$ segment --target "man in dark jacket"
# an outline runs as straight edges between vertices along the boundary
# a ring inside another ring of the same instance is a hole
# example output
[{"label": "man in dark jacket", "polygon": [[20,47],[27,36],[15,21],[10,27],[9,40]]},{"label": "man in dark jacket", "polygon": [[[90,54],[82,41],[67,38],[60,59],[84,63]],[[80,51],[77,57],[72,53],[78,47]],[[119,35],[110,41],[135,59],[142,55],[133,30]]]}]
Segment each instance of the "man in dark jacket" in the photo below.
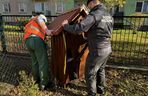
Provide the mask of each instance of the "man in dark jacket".
[{"label": "man in dark jacket", "polygon": [[105,7],[101,2],[100,0],[88,0],[87,5],[89,9],[90,7],[90,12],[87,17],[78,24],[70,25],[66,19],[63,23],[62,22],[65,31],[75,34],[79,34],[81,32],[88,32],[88,38],[87,36],[88,42],[89,54],[86,61],[85,72],[85,77],[87,86],[88,94],[90,96],[96,96],[97,93],[102,94],[104,93],[105,79],[105,66],[109,56],[111,52],[111,47],[110,38],[112,33],[113,27],[113,18],[106,12],[106,8]]}]

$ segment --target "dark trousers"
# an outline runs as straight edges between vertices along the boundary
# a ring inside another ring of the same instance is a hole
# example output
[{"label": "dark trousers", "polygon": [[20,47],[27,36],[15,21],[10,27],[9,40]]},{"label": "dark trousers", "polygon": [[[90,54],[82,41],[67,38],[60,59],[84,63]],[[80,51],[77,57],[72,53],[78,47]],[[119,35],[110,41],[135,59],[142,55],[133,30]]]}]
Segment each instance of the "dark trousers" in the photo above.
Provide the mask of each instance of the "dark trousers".
[{"label": "dark trousers", "polygon": [[105,82],[106,84],[105,75],[105,66],[108,58],[111,52],[111,47],[106,47],[108,48],[98,49],[93,52],[90,51],[90,52],[87,58],[85,68],[85,76],[86,82],[88,93],[88,95],[93,96],[92,94],[96,94],[97,92],[97,87],[101,87],[100,88],[105,86],[106,85]]},{"label": "dark trousers", "polygon": [[44,85],[46,86],[48,84],[49,80],[49,74],[50,76],[49,71],[49,67],[48,58],[46,46],[44,42],[41,38],[37,37],[32,37],[34,36],[30,37],[25,41],[25,43],[30,53],[32,61],[32,72],[35,80],[40,82],[40,85]]}]

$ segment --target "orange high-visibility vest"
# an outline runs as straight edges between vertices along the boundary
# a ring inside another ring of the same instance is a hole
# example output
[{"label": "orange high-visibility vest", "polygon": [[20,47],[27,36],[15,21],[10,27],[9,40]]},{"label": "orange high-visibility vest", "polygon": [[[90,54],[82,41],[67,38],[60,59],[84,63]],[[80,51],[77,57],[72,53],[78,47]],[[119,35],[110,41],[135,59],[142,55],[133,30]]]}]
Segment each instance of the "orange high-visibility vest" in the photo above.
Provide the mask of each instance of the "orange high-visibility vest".
[{"label": "orange high-visibility vest", "polygon": [[45,31],[47,31],[42,28],[41,27],[37,22],[37,20],[38,16],[30,20],[28,24],[25,25],[25,30],[24,39],[26,39],[31,35],[37,35],[39,37],[44,40],[45,36]]}]

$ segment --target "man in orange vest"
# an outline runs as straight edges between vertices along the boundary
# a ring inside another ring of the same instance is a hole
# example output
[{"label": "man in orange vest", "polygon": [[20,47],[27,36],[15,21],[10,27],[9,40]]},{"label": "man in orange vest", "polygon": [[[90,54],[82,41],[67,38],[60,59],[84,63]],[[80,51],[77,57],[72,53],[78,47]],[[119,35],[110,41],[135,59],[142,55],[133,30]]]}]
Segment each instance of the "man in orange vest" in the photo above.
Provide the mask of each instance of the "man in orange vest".
[{"label": "man in orange vest", "polygon": [[28,24],[25,25],[25,33],[24,35],[25,43],[30,53],[32,61],[32,70],[33,76],[37,83],[39,83],[39,86],[40,90],[44,90],[46,89],[48,84],[51,83],[50,76],[51,74],[50,73],[48,59],[47,51],[46,46],[44,41],[45,37],[45,35],[52,35],[52,30],[49,30],[46,25],[45,22],[47,22],[47,18],[43,15],[41,14],[39,15],[34,17],[30,20]]}]

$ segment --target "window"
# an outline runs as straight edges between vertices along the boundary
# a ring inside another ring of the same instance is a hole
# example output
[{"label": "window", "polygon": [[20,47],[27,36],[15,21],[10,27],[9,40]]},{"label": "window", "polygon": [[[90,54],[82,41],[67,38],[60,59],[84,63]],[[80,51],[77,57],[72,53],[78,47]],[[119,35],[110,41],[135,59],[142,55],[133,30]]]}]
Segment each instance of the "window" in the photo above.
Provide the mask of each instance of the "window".
[{"label": "window", "polygon": [[35,2],[35,12],[41,12],[45,11],[45,3],[41,2],[37,2],[36,4]]},{"label": "window", "polygon": [[143,2],[137,2],[136,7],[136,12],[141,12],[142,10],[142,6]]},{"label": "window", "polygon": [[10,3],[4,3],[3,6],[3,12],[9,13],[11,11],[10,8]]},{"label": "window", "polygon": [[19,3],[19,11],[20,13],[24,13],[27,12],[27,5],[24,3]]},{"label": "window", "polygon": [[137,2],[136,7],[136,12],[148,12],[148,1],[145,1],[141,2]]},{"label": "window", "polygon": [[145,1],[143,5],[143,12],[148,12],[148,1]]},{"label": "window", "polygon": [[62,13],[64,10],[64,6],[63,2],[57,2],[56,5],[56,13]]}]

